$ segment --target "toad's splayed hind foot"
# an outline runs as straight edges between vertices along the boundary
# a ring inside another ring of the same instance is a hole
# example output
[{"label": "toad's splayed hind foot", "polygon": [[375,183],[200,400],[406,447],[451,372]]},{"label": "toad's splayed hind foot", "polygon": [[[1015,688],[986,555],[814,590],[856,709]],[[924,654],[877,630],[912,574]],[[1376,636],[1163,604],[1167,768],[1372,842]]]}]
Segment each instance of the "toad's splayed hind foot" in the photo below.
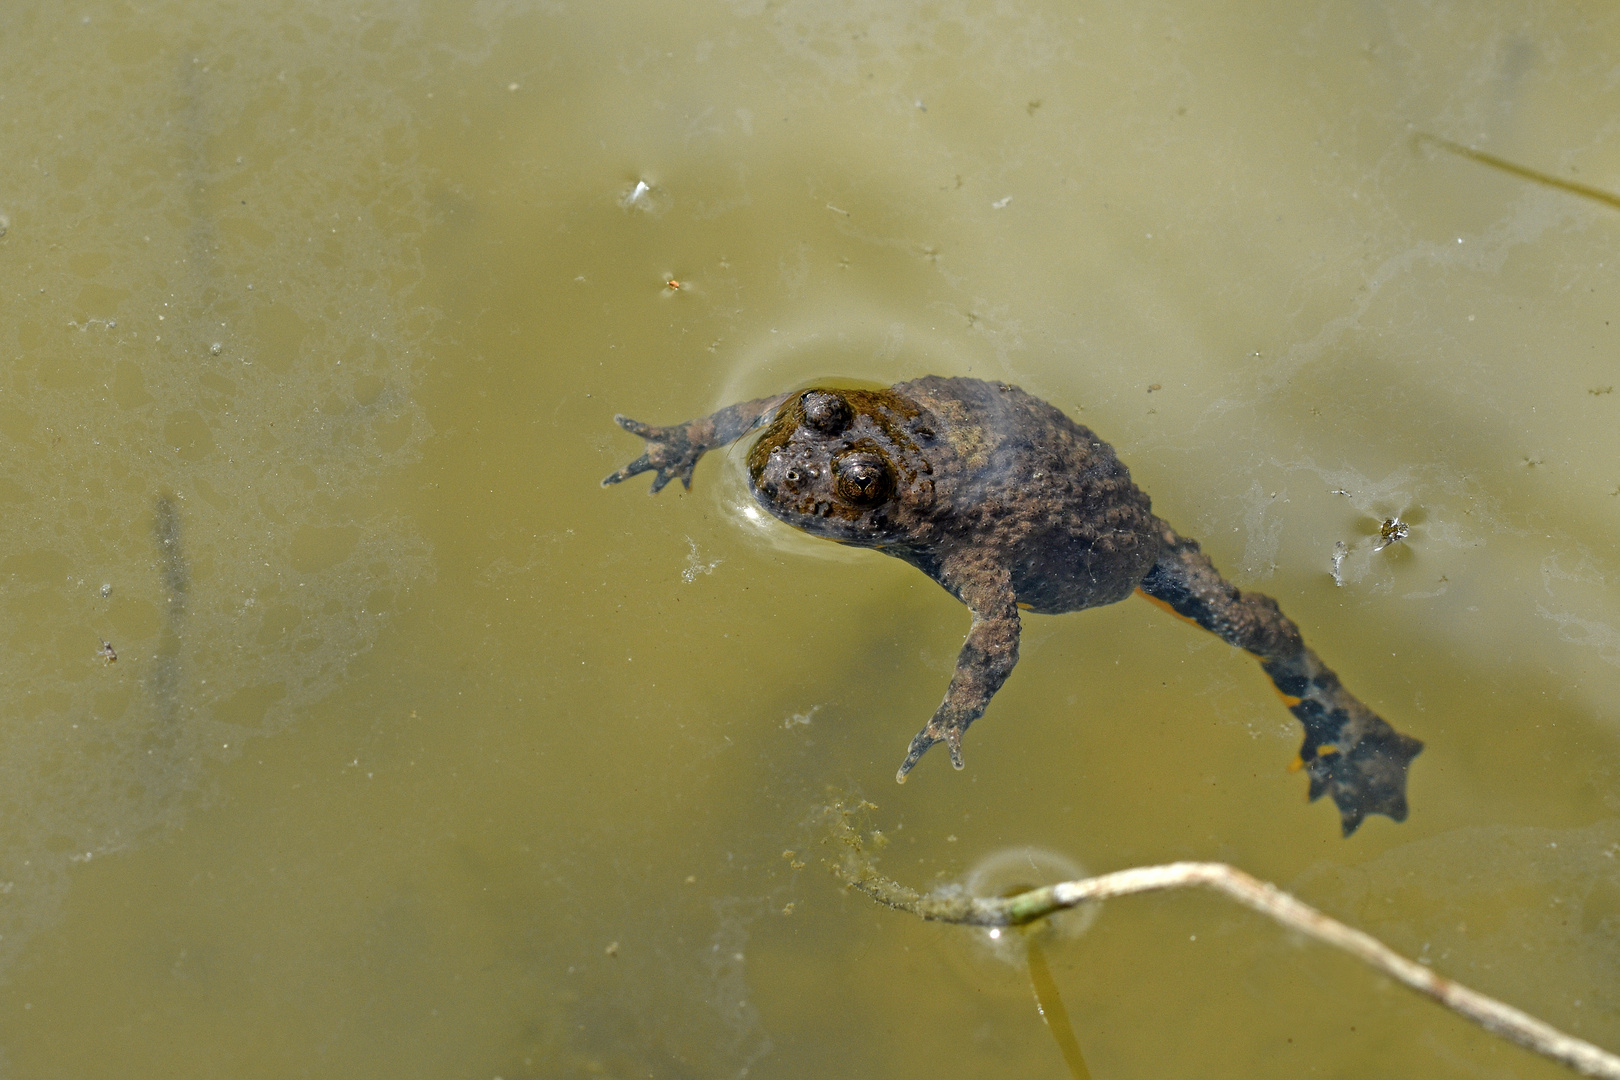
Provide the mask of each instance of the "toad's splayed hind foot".
[{"label": "toad's splayed hind foot", "polygon": [[1383,814],[1398,822],[1405,820],[1408,810],[1405,789],[1408,764],[1423,748],[1422,742],[1398,732],[1379,721],[1383,730],[1365,734],[1346,752],[1324,752],[1321,746],[1317,746],[1317,756],[1305,765],[1310,775],[1310,798],[1314,800],[1328,793],[1339,808],[1344,836],[1352,835],[1366,814]]}]

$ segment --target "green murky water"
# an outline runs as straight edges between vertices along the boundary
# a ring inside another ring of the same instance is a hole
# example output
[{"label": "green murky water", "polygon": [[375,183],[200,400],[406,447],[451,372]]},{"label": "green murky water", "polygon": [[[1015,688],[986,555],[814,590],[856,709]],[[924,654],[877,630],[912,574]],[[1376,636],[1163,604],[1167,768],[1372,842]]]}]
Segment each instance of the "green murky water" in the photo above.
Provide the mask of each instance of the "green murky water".
[{"label": "green murky water", "polygon": [[[0,1074],[19,1077],[1065,1076],[1020,971],[971,938],[846,896],[819,865],[815,821],[830,788],[876,800],[888,872],[917,886],[960,877],[1001,849],[1034,844],[1098,870],[1185,857],[1234,861],[1456,976],[1597,1042],[1620,1047],[1620,393],[1620,212],[1423,142],[1427,132],[1569,181],[1620,191],[1620,20],[1600,6],[968,3],[10,3],[0,24],[0,920]],[[1027,622],[1021,666],[967,740],[965,773],[931,756],[903,790],[891,778],[908,740],[939,699],[968,619],[958,604],[899,561],[821,546],[749,520],[737,453],[706,459],[689,494],[596,486],[638,450],[611,414],[670,422],[827,375],[886,383],[932,371],[1017,381],[1110,438],[1162,513],[1240,583],[1273,593],[1358,695],[1429,746],[1413,767],[1410,821],[1372,820],[1349,842],[1287,767],[1298,734],[1252,661],[1141,603]],[[1123,900],[1046,954],[1095,1077],[1560,1076],[1358,968],[1205,896]],[[1406,543],[1375,552],[1378,522],[1397,513],[1413,524]]]}]

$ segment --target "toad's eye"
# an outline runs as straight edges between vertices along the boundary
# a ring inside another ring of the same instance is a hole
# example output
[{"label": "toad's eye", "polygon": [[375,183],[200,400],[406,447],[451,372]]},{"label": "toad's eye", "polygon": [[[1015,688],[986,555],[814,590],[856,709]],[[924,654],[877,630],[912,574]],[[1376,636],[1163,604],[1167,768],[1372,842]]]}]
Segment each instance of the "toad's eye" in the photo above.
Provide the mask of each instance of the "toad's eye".
[{"label": "toad's eye", "polygon": [[806,425],[823,435],[831,436],[840,434],[849,427],[853,419],[853,412],[847,401],[835,394],[819,391],[810,391],[802,396]]},{"label": "toad's eye", "polygon": [[857,506],[870,506],[878,504],[888,497],[893,487],[893,477],[884,459],[877,454],[867,451],[852,451],[839,458],[835,464],[837,473],[835,491],[842,500]]},{"label": "toad's eye", "polygon": [[789,482],[795,484],[799,483],[802,479],[802,475],[798,469],[790,469],[785,472],[785,479]]}]

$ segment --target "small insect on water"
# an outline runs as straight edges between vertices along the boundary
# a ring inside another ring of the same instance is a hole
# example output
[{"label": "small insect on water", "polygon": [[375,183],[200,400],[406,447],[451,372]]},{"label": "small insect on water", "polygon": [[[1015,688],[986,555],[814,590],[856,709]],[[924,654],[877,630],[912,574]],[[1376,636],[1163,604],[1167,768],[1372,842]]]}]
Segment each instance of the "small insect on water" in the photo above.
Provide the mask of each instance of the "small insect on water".
[{"label": "small insect on water", "polygon": [[111,664],[117,662],[117,654],[112,644],[108,641],[102,640],[98,655],[102,656],[107,664]]},{"label": "small insect on water", "polygon": [[1380,541],[1373,550],[1380,551],[1394,544],[1404,541],[1409,534],[1410,526],[1398,516],[1385,519],[1380,525],[1379,530]]}]

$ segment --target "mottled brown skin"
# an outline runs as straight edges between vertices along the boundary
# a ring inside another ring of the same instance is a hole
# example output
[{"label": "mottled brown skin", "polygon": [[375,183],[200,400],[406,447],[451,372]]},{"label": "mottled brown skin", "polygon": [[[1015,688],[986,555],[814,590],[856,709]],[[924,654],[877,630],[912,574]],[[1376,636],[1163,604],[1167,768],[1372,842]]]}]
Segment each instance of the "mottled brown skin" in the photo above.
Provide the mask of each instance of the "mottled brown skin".
[{"label": "mottled brown skin", "polygon": [[1347,837],[1370,812],[1405,820],[1405,772],[1423,744],[1397,732],[1343,688],[1269,596],[1241,591],[1222,579],[1196,542],[1182,537],[1158,517],[1108,444],[1045,402],[1005,384],[930,376],[878,391],[815,389],[742,403],[690,423],[655,429],[618,416],[619,424],[648,441],[645,454],[603,481],[606,486],[645,471],[655,471],[654,493],[677,477],[687,488],[700,455],[765,426],[747,459],[751,491],[762,506],[787,523],[814,535],[885,552],[919,567],[969,607],[973,621],[942,705],[913,740],[896,778],[902,782],[930,745],[945,741],[955,768],[962,768],[961,739],[1017,663],[1020,608],[1051,615],[1120,601],[1135,591],[1255,655],[1306,732],[1299,759],[1310,776],[1310,799],[1332,796]]}]

